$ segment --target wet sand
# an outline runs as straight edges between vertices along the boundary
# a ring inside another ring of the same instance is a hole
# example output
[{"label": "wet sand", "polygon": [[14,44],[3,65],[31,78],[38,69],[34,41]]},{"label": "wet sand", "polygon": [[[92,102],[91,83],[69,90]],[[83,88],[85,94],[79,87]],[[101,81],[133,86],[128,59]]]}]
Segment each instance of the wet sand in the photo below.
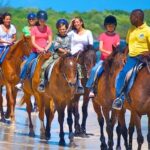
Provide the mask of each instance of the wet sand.
[{"label": "wet sand", "polygon": [[[21,91],[20,93],[18,93],[16,109],[15,108],[16,117],[16,121],[14,125],[0,123],[0,150],[75,150],[100,150],[100,143],[99,139],[100,135],[98,122],[97,119],[96,114],[93,109],[92,103],[90,101],[89,106],[88,112],[87,127],[87,133],[94,134],[88,138],[83,138],[75,137],[75,143],[78,147],[72,148],[68,147],[69,142],[68,137],[68,128],[66,119],[65,117],[64,126],[66,145],[67,143],[66,147],[62,147],[58,145],[59,139],[59,126],[57,118],[57,112],[55,115],[54,119],[52,123],[51,132],[51,138],[48,142],[40,139],[40,122],[38,118],[38,113],[32,113],[32,117],[34,125],[35,134],[36,134],[35,138],[32,138],[28,136],[28,117],[26,112],[25,105],[21,106],[19,106],[19,100],[22,95]],[[144,143],[142,146],[142,150],[148,150],[147,143],[146,134],[147,136],[147,127],[148,125],[146,116],[143,116],[142,121],[142,130],[144,137]],[[133,144],[134,147],[133,150],[137,150],[136,133],[134,133],[134,137]],[[126,121],[128,125],[129,119],[129,115],[130,115],[129,111],[127,111],[126,116]],[[116,134],[114,129],[114,148],[115,150],[116,142]],[[82,98],[81,96],[80,105],[80,111],[81,113]],[[122,150],[126,150],[125,149],[122,139]],[[107,135],[105,131],[105,135],[107,138]]]}]

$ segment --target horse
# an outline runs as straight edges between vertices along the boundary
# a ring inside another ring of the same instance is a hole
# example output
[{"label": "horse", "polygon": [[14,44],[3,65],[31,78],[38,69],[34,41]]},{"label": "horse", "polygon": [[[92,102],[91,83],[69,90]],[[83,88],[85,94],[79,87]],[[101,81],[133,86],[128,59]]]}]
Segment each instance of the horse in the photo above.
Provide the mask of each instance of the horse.
[{"label": "horse", "polygon": [[[75,118],[75,121],[74,126],[75,130],[74,135],[76,136],[87,137],[88,135],[86,133],[86,122],[88,115],[88,104],[90,99],[89,96],[89,90],[90,89],[86,88],[86,83],[90,75],[90,72],[92,68],[95,64],[96,60],[96,50],[92,48],[88,48],[90,49],[85,50],[81,53],[80,53],[78,58],[78,62],[81,66],[83,75],[84,77],[81,81],[84,88],[84,94],[76,94],[73,99],[72,102],[73,102],[71,107],[73,107],[73,108],[68,110],[68,120],[72,120],[72,115],[69,113],[73,113]],[[83,95],[82,115],[82,122],[80,126],[79,119],[79,110],[78,112],[79,104],[79,100],[81,95]],[[70,126],[72,125],[67,124]]]},{"label": "horse", "polygon": [[128,102],[129,101],[125,101],[124,106],[124,108],[128,109],[131,111],[131,115],[132,121],[130,124],[129,129],[129,134],[130,140],[129,138],[130,149],[132,149],[132,138],[134,130],[134,126],[136,126],[137,132],[137,138],[138,146],[138,150],[140,150],[142,149],[142,145],[144,141],[143,134],[142,136],[141,123],[141,119],[142,115],[147,115],[148,117],[148,135],[147,133],[148,149],[150,150],[150,108],[150,87],[149,88],[150,80],[150,75],[147,67],[145,66],[139,71],[137,75],[134,83],[130,91],[128,97],[129,95],[130,101]]},{"label": "horse", "polygon": [[[133,85],[128,95],[125,95],[125,99],[124,105],[122,111],[117,111],[118,120],[120,124],[120,128],[124,131],[121,131],[126,134],[125,123],[124,116],[121,112],[125,110],[123,109],[127,109],[131,111],[131,115],[129,127],[129,149],[132,149],[132,139],[134,130],[134,126],[136,126],[137,132],[137,136],[138,150],[141,150],[144,139],[142,134],[141,125],[141,119],[142,115],[147,115],[148,117],[148,132],[147,137],[148,145],[148,149],[150,149],[150,109],[149,111],[150,103],[150,92],[149,94],[150,89],[149,85],[150,83],[150,79],[149,72],[147,68],[148,67],[143,67],[138,73],[135,80]],[[109,100],[115,99],[115,80],[114,80],[119,72],[123,67],[123,65],[119,65],[119,62],[115,61],[118,59],[114,59],[116,65],[112,65],[111,69],[112,71],[115,70],[114,76],[113,77],[111,73],[109,76],[113,79],[108,83],[110,84],[113,97],[114,98],[109,98]],[[126,55],[127,55],[126,51],[125,54]]]},{"label": "horse", "polygon": [[[51,136],[50,130],[52,121],[56,110],[58,111],[58,119],[60,126],[60,139],[59,144],[61,145],[65,145],[63,126],[64,114],[64,110],[67,104],[71,103],[71,99],[72,99],[76,90],[77,74],[77,67],[76,58],[66,55],[63,56],[58,59],[53,68],[49,82],[47,83],[45,88],[45,92],[39,92],[38,90],[38,86],[40,82],[40,69],[46,58],[43,53],[43,56],[39,57],[39,61],[38,62],[34,73],[32,79],[26,79],[24,82],[24,87],[23,87],[25,95],[24,96],[23,102],[26,102],[29,119],[29,127],[30,129],[29,134],[30,136],[34,136],[35,134],[33,130],[33,126],[31,118],[31,107],[30,96],[33,95],[35,96],[39,110],[39,116],[41,123],[41,130],[40,137],[49,140]],[[71,131],[69,135],[71,143],[73,143],[73,135]],[[44,111],[45,109],[46,121],[46,128],[45,130],[44,121]]]},{"label": "horse", "polygon": [[[13,122],[15,121],[15,117],[14,113],[16,100],[17,90],[15,87],[15,86],[19,81],[20,66],[23,61],[23,57],[26,55],[30,55],[29,54],[32,48],[31,39],[30,37],[25,37],[23,36],[18,42],[11,46],[2,64],[1,65],[1,78],[0,80],[2,80],[1,85],[5,85],[6,86],[7,96],[7,104],[8,102],[7,107],[8,105],[7,111],[7,115],[10,115],[11,121]],[[3,119],[4,117],[4,113],[2,117]],[[1,102],[1,107],[2,105],[2,100]]]},{"label": "horse", "polygon": [[[108,136],[108,143],[109,149],[113,149],[113,130],[115,123],[117,119],[117,115],[115,110],[112,110],[112,104],[113,100],[115,97],[115,88],[114,90],[115,80],[116,76],[119,71],[121,67],[123,67],[125,59],[126,59],[126,50],[123,51],[123,52],[118,49],[120,48],[115,48],[112,53],[104,62],[104,71],[98,80],[97,90],[97,94],[95,98],[93,100],[93,105],[95,112],[96,112],[101,131],[101,138],[100,136],[101,144],[101,149],[107,149],[107,144],[106,146],[105,138],[103,130],[104,123],[104,119],[105,117],[106,123],[106,129]],[[122,134],[125,142],[125,146],[127,150],[128,149],[127,130],[125,123],[125,110],[123,109],[122,111],[118,112],[120,116],[118,119],[117,134],[118,134],[117,149],[120,149],[120,136],[122,132]],[[120,123],[124,122],[124,126]],[[103,116],[102,114],[103,111]],[[104,114],[104,118],[103,117]]]}]

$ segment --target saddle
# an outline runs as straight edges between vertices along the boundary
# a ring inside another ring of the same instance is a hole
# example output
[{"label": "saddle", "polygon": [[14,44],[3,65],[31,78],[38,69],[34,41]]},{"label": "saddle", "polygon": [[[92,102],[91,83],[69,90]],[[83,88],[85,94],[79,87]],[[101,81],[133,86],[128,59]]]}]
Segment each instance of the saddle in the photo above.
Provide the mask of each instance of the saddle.
[{"label": "saddle", "polygon": [[150,61],[146,59],[141,59],[143,60],[139,63],[137,63],[137,65],[135,67],[128,71],[128,72],[125,79],[125,84],[123,90],[124,95],[127,99],[130,103],[131,101],[131,100],[129,96],[129,93],[133,85],[138,73],[143,67],[147,67],[149,74],[150,72]]},{"label": "saddle", "polygon": [[[27,68],[26,78],[27,77],[29,79],[31,79],[33,76],[38,60],[38,56],[37,58],[33,59],[29,64]],[[26,62],[26,60],[22,63],[21,67],[22,65],[21,69],[21,71],[23,67]]]},{"label": "saddle", "polygon": [[58,58],[58,55],[55,55],[55,52],[52,57],[52,60],[49,64],[45,70],[44,75],[44,79],[45,81],[49,81],[53,68],[55,64],[58,60],[59,56]]}]

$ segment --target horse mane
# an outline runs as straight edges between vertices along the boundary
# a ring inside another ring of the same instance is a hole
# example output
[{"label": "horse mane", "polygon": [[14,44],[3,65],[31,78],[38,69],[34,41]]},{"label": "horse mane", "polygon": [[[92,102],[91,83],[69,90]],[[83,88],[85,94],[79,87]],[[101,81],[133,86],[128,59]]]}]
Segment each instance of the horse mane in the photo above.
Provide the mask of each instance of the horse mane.
[{"label": "horse mane", "polygon": [[13,54],[16,49],[18,45],[19,43],[20,45],[20,41],[21,43],[23,39],[19,39],[21,40],[18,40],[15,44],[10,47],[8,54],[6,57],[9,59],[13,56]]},{"label": "horse mane", "polygon": [[126,54],[126,48],[122,49],[121,50],[120,44],[119,46],[115,47],[117,48],[113,47],[113,52],[106,58],[108,59],[105,59],[103,64],[105,73],[108,78],[109,73],[110,75],[111,68],[113,64],[114,60],[115,62],[115,57],[118,53],[123,54],[123,53]]}]

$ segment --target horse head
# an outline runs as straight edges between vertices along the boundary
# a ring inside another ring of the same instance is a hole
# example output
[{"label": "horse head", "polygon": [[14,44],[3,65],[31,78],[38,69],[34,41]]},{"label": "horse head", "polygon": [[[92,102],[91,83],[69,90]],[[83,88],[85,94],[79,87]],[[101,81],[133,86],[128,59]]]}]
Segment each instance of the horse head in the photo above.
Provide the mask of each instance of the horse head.
[{"label": "horse head", "polygon": [[27,56],[29,55],[32,49],[31,37],[28,37],[22,36],[22,38],[13,45],[11,46],[7,56],[6,55],[7,59],[16,58],[21,58],[26,55]]},{"label": "horse head", "polygon": [[70,86],[76,86],[77,78],[77,63],[76,58],[75,58],[69,54],[66,54],[60,57],[60,62],[59,69],[60,71],[58,72],[62,74],[62,75],[69,85]]},{"label": "horse head", "polygon": [[96,61],[96,50],[94,48],[90,48],[88,49],[87,49],[82,52],[81,53],[79,56],[78,60],[79,64],[81,64],[82,68],[83,72],[82,70],[84,77],[89,78],[92,67],[95,65]]},{"label": "horse head", "polygon": [[114,73],[117,74],[122,68],[124,66],[127,54],[127,47],[122,50],[120,47],[120,46],[115,47],[117,48],[113,47],[113,51],[104,62],[104,68],[106,76],[110,75],[110,76],[114,74]]}]

